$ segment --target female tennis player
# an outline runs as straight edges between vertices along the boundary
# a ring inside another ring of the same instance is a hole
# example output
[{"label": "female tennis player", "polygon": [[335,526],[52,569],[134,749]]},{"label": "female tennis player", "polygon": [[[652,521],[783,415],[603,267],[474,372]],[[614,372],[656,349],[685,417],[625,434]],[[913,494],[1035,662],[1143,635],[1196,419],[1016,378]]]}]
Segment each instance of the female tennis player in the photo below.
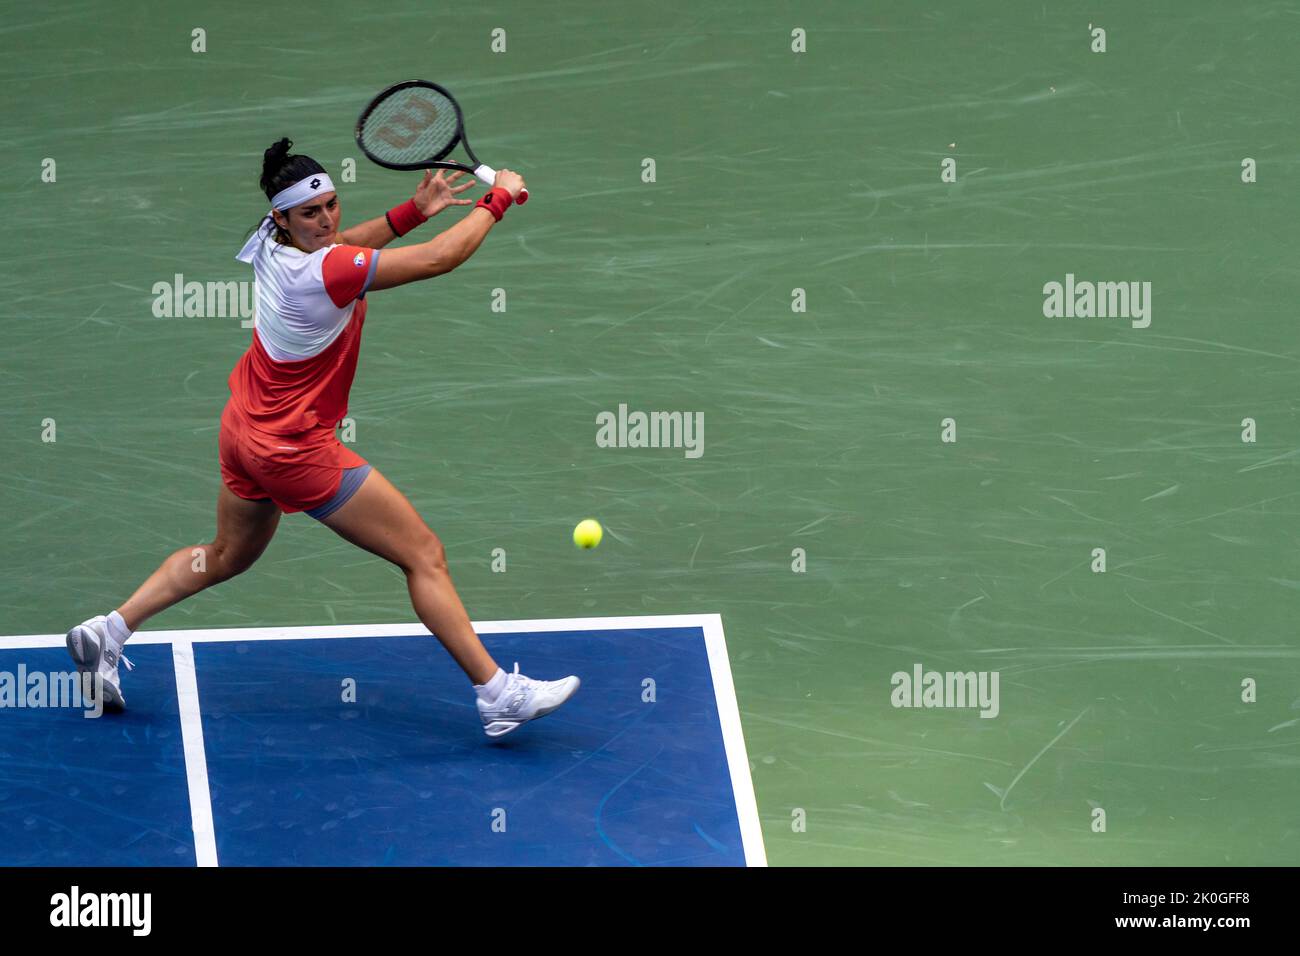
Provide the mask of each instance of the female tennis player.
[{"label": "female tennis player", "polygon": [[[396,564],[405,574],[414,611],[473,682],[484,732],[495,739],[557,709],[580,687],[577,676],[546,682],[503,671],[478,639],[450,578],[442,543],[398,488],[336,437],[335,428],[346,413],[370,293],[445,274],[469,259],[526,184],[519,174],[502,168],[489,191],[477,201],[456,198],[474,183],[454,184],[461,173],[426,172],[413,198],[378,217],[340,232],[340,200],[324,167],[305,155],[290,155],[291,141],[283,138],[265,151],[261,187],[273,206],[236,257],[252,265],[257,281],[256,320],[251,344],[228,378],[231,394],[220,421],[219,460],[223,483],[217,502],[217,533],[211,543],[176,550],[121,607],[71,629],[66,646],[79,670],[102,678],[104,705],[124,708],[118,669],[124,643],[146,620],[189,596],[247,570],[267,548],[283,513],[304,511],[347,540]],[[378,251],[449,206],[475,205],[460,222],[425,243]]]}]

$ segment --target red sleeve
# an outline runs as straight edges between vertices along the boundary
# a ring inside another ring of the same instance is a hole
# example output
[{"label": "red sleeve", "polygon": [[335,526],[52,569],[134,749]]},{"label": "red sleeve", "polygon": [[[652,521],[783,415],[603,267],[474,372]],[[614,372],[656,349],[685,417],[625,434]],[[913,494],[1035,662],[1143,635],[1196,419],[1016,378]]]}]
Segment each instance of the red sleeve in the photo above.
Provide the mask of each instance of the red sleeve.
[{"label": "red sleeve", "polygon": [[322,275],[326,291],[336,307],[342,308],[365,294],[373,278],[378,257],[378,250],[348,245],[339,245],[329,251],[322,262]]}]

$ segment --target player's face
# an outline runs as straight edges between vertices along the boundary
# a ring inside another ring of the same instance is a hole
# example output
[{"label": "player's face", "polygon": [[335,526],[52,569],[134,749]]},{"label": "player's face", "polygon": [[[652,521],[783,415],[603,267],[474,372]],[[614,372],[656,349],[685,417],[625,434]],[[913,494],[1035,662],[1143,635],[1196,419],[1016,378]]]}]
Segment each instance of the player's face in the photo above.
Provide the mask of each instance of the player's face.
[{"label": "player's face", "polygon": [[290,209],[287,219],[287,228],[296,247],[310,253],[337,243],[337,234],[340,221],[340,205],[336,192],[331,192],[314,199],[309,203]]}]

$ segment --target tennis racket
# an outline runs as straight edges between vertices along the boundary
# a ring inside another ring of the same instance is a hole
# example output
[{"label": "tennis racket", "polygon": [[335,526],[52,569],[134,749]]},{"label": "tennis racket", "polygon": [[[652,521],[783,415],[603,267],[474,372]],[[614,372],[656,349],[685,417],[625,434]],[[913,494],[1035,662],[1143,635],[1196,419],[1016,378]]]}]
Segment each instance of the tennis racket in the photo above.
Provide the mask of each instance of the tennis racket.
[{"label": "tennis racket", "polygon": [[[450,92],[438,84],[422,80],[408,80],[385,89],[365,107],[356,124],[356,140],[363,153],[378,165],[395,170],[448,169],[470,173],[486,185],[493,186],[497,170],[480,162],[472,150],[465,134],[462,111]],[[459,143],[463,146],[471,165],[445,159]],[[528,193],[524,189],[514,201],[521,206],[527,201]]]}]

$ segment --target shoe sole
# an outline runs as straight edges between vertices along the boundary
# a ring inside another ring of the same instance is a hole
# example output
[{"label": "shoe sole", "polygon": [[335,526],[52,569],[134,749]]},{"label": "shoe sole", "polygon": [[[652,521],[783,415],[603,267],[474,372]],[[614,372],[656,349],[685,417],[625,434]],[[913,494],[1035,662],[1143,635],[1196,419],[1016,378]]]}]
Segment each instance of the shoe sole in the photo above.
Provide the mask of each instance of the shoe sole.
[{"label": "shoe sole", "polygon": [[[67,648],[79,674],[89,673],[93,674],[97,673],[102,652],[102,646],[97,635],[81,624],[69,631],[66,637]],[[104,709],[120,711],[125,710],[124,697],[106,681],[101,684],[105,694]]]},{"label": "shoe sole", "polygon": [[562,699],[553,705],[540,710],[531,717],[525,720],[507,722],[503,721],[494,721],[484,727],[485,734],[491,739],[498,739],[507,735],[529,722],[539,719],[552,713],[573,697],[581,685],[580,679],[575,677],[575,683],[572,690]]}]

